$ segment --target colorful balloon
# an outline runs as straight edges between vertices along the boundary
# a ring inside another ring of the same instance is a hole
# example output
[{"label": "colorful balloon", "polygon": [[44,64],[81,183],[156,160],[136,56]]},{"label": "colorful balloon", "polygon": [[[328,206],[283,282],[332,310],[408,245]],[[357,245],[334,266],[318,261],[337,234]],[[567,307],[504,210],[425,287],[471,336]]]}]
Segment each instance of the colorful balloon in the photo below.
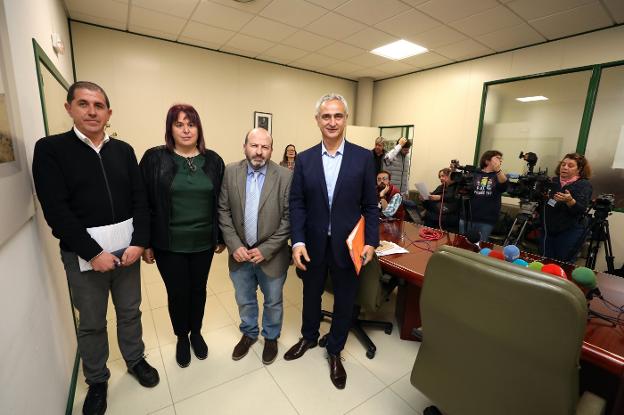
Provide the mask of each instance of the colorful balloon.
[{"label": "colorful balloon", "polygon": [[529,268],[537,271],[541,271],[544,264],[539,261],[535,261],[528,264],[528,266]]},{"label": "colorful balloon", "polygon": [[518,258],[513,261],[514,264],[525,267],[528,267],[529,265],[526,261],[520,258]]},{"label": "colorful balloon", "polygon": [[558,265],[554,264],[550,263],[552,264],[547,264],[543,266],[541,270],[542,272],[557,276],[564,279],[568,279],[568,277],[564,270]]}]

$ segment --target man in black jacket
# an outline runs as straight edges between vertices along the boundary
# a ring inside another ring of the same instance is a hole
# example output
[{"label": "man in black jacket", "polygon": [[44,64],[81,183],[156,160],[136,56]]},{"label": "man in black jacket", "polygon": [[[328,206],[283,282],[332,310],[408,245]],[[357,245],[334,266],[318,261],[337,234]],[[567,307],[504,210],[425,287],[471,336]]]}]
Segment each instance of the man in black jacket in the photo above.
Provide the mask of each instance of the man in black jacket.
[{"label": "man in black jacket", "polygon": [[[108,340],[106,326],[106,318],[109,290],[115,305],[119,346],[129,371],[143,386],[152,387],[159,383],[159,373],[145,361],[142,337],[141,314],[139,307],[141,300],[139,259],[149,239],[149,216],[145,192],[132,146],[106,135],[105,129],[112,112],[108,98],[102,88],[92,82],[76,82],[69,88],[65,107],[75,126],[68,132],[43,138],[36,143],[32,168],[35,186],[47,222],[54,236],[60,239],[61,255],[71,290],[74,306],[79,310],[78,346],[83,363],[83,370],[89,389],[83,407],[83,414],[103,414],[106,409],[107,380],[111,376],[106,364],[108,357]],[[111,227],[117,235],[127,233],[123,250],[107,252],[104,241],[96,234],[110,234]]]}]

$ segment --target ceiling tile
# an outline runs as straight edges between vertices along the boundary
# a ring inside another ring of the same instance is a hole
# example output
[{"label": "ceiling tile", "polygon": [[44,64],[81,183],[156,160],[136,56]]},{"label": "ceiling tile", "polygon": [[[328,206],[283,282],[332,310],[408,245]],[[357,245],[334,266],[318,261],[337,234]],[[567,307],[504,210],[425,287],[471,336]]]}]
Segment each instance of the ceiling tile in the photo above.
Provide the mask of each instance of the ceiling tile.
[{"label": "ceiling tile", "polygon": [[334,39],[341,40],[365,28],[366,26],[360,23],[334,13],[329,13],[309,25],[305,29],[309,31],[323,36],[330,37]]},{"label": "ceiling tile", "polygon": [[371,50],[384,45],[395,41],[399,39],[373,28],[367,28],[345,39],[343,41],[366,50]]},{"label": "ceiling tile", "polygon": [[397,0],[352,0],[347,3],[337,8],[335,11],[340,14],[370,25],[373,25],[379,22],[402,12],[409,10],[409,6]]},{"label": "ceiling tile", "polygon": [[201,0],[204,2],[210,1],[233,8],[251,13],[256,14],[263,10],[272,0],[256,0],[246,3],[242,3],[230,0]]},{"label": "ceiling tile", "polygon": [[240,32],[249,35],[276,42],[283,40],[297,31],[297,29],[293,27],[277,22],[259,16],[255,16],[250,22],[246,24]]},{"label": "ceiling tile", "polygon": [[196,40],[210,44],[212,48],[217,48],[221,46],[236,34],[235,32],[214,27],[192,21],[187,24],[184,30],[180,35],[180,39],[184,38]]},{"label": "ceiling tile", "polygon": [[502,6],[496,7],[460,20],[448,24],[463,33],[473,37],[509,27],[517,26],[525,22],[508,9]]},{"label": "ceiling tile", "polygon": [[416,7],[429,1],[430,0],[401,0],[402,2],[407,4],[413,7]]},{"label": "ceiling tile", "polygon": [[507,7],[511,8],[516,13],[526,20],[531,20],[567,10],[589,3],[596,0],[550,0],[546,1],[542,0],[514,0],[507,3]]},{"label": "ceiling tile", "polygon": [[390,61],[376,67],[374,68],[391,75],[395,75],[402,74],[414,71],[414,68],[411,66],[402,62],[396,61]]},{"label": "ceiling tile", "polygon": [[471,39],[467,39],[462,41],[436,49],[436,53],[453,60],[461,60],[471,58],[477,56],[481,56],[493,53],[494,51]]},{"label": "ceiling tile", "polygon": [[93,16],[77,12],[70,12],[71,18],[75,20],[99,25],[107,27],[112,28],[123,30],[127,30],[127,24],[126,19],[119,21],[111,19],[101,17]]},{"label": "ceiling tile", "polygon": [[207,41],[204,41],[183,36],[179,36],[177,41],[184,44],[194,45],[197,46],[210,49],[217,50],[223,45],[223,43],[219,43]]},{"label": "ceiling tile", "polygon": [[375,25],[379,29],[396,36],[404,38],[433,29],[442,25],[440,22],[432,18],[417,10],[411,10],[403,13],[381,22]]},{"label": "ceiling tile", "polygon": [[308,55],[295,61],[291,62],[291,66],[292,65],[305,68],[314,68],[315,70],[319,70],[328,66],[334,63],[336,61],[332,58],[328,57],[314,53]]},{"label": "ceiling tile", "polygon": [[538,19],[529,22],[532,26],[544,36],[551,40],[579,33],[612,25],[612,22],[602,6],[597,2],[581,6],[577,8]]},{"label": "ceiling tile", "polygon": [[373,54],[369,52],[365,53],[348,59],[349,62],[359,65],[363,67],[370,67],[379,65],[384,63],[388,61],[388,59]]},{"label": "ceiling tile", "polygon": [[162,31],[153,29],[151,28],[147,28],[135,25],[132,25],[128,28],[131,32],[145,35],[157,38],[171,40],[176,41],[178,37],[178,34],[167,33]]},{"label": "ceiling tile", "polygon": [[261,56],[266,56],[269,61],[272,58],[277,58],[281,60],[280,64],[281,63],[290,62],[299,59],[308,54],[307,51],[288,46],[282,45],[277,45],[265,51]]},{"label": "ceiling tile", "polygon": [[139,27],[176,35],[177,36],[188,20],[163,13],[150,10],[135,6],[131,6],[128,29],[135,32],[135,27]]},{"label": "ceiling tile", "polygon": [[432,52],[428,52],[423,54],[422,54],[402,60],[401,62],[408,64],[417,68],[424,68],[434,66],[447,64],[453,62],[453,61],[445,57]]},{"label": "ceiling tile", "polygon": [[66,0],[66,5],[72,18],[75,18],[75,14],[78,13],[82,15],[97,17],[104,20],[110,20],[118,22],[127,22],[128,6],[127,2],[122,2],[110,0]]},{"label": "ceiling tile", "polygon": [[299,31],[285,39],[280,43],[287,45],[292,46],[303,49],[307,51],[315,51],[322,47],[327,46],[335,41],[309,32],[303,31]]},{"label": "ceiling tile", "polygon": [[317,50],[317,53],[327,56],[335,58],[341,60],[345,60],[355,56],[360,55],[366,51],[360,48],[355,47],[341,42],[337,42],[335,43],[324,47]]},{"label": "ceiling tile", "polygon": [[446,26],[441,26],[441,27],[430,30],[429,31],[411,36],[407,39],[431,50],[440,47],[463,40],[467,39],[467,37],[459,32]]},{"label": "ceiling tile", "polygon": [[482,12],[488,9],[493,8],[499,5],[495,0],[431,0],[418,6],[417,9],[445,23],[451,22],[457,20]]},{"label": "ceiling tile", "polygon": [[173,2],[169,0],[133,0],[131,5],[137,6],[156,11],[188,19],[200,0],[177,0]]},{"label": "ceiling tile", "polygon": [[521,24],[521,25],[510,28],[503,29],[476,37],[477,40],[494,50],[499,52],[542,42],[547,40],[534,29],[527,24]]},{"label": "ceiling tile", "polygon": [[296,27],[303,27],[327,13],[326,9],[314,5],[303,0],[275,0],[262,10],[261,15]]},{"label": "ceiling tile", "polygon": [[384,72],[377,69],[371,68],[364,68],[366,69],[359,70],[354,72],[350,74],[350,77],[357,79],[360,78],[368,78],[379,79],[384,78],[389,76]]},{"label": "ceiling tile", "polygon": [[191,20],[217,27],[229,30],[238,31],[255,16],[252,14],[218,4],[207,2],[202,2],[199,6],[191,18]]},{"label": "ceiling tile", "polygon": [[624,23],[624,2],[621,0],[603,0],[603,4],[607,7],[610,13],[615,19],[617,23]]},{"label": "ceiling tile", "polygon": [[339,62],[331,65],[326,68],[331,73],[339,73],[345,75],[364,68],[358,65],[348,62]]},{"label": "ceiling tile", "polygon": [[223,46],[220,50],[220,51],[228,53],[246,57],[254,58],[259,54],[256,52],[239,49],[227,46]]},{"label": "ceiling tile", "polygon": [[350,0],[305,0],[308,2],[326,8],[324,9],[332,10],[341,5],[345,3]]},{"label": "ceiling tile", "polygon": [[238,33],[228,41],[224,47],[232,48],[250,52],[256,52],[256,54],[262,53],[274,45],[274,43],[261,39],[245,35]]}]

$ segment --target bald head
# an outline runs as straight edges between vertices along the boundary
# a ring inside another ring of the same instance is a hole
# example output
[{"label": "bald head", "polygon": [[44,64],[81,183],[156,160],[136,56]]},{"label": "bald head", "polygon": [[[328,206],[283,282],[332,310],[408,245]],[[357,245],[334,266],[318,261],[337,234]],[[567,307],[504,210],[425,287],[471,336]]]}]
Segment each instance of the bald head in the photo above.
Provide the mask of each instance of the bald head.
[{"label": "bald head", "polygon": [[245,157],[252,168],[257,170],[263,167],[270,160],[273,148],[273,140],[268,131],[262,128],[255,128],[250,130],[245,137],[244,148]]}]

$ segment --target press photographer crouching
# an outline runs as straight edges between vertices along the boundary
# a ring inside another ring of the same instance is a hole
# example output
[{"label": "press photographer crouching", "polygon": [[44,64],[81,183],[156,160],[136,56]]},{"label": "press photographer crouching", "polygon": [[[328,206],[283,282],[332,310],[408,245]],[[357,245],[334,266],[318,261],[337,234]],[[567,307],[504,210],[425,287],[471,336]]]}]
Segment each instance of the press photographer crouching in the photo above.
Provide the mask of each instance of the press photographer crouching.
[{"label": "press photographer crouching", "polygon": [[590,203],[593,189],[588,179],[591,175],[591,167],[584,156],[576,153],[570,153],[565,155],[555,172],[559,177],[553,177],[547,199],[540,210],[542,230],[541,229],[540,248],[541,254],[546,257],[567,262],[573,262],[581,245],[579,239],[583,237],[586,225],[585,212]]},{"label": "press photographer crouching", "polygon": [[443,168],[438,172],[438,176],[441,183],[429,196],[429,198],[425,200],[422,195],[418,196],[423,200],[423,205],[426,210],[424,221],[425,226],[437,228],[441,225],[442,229],[457,233],[459,220],[458,211],[458,200],[456,195],[457,185],[451,180],[451,168]]},{"label": "press photographer crouching", "polygon": [[472,187],[469,193],[463,197],[460,214],[459,229],[461,234],[479,233],[481,241],[487,241],[498,219],[501,208],[501,195],[506,191],[507,183],[507,178],[502,169],[502,152],[495,150],[487,150],[480,158],[480,170],[472,173]]},{"label": "press photographer crouching", "polygon": [[404,219],[404,209],[402,205],[402,199],[399,188],[390,183],[391,175],[389,172],[382,170],[377,175],[377,190],[380,212],[380,217],[385,218],[391,218]]}]

